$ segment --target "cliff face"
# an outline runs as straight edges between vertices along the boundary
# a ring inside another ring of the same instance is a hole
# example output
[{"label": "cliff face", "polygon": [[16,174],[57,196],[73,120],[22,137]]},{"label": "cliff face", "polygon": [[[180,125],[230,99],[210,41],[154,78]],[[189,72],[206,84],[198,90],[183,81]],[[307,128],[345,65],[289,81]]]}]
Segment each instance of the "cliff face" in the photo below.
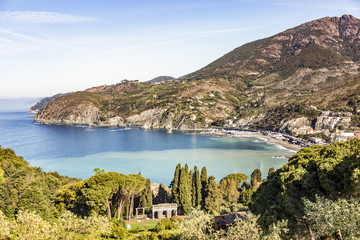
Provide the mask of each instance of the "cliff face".
[{"label": "cliff face", "polygon": [[209,126],[224,126],[242,128],[257,128],[289,131],[300,126],[309,126],[319,115],[321,111],[309,110],[309,106],[335,111],[353,112],[355,117],[360,103],[360,43],[360,20],[350,15],[339,17],[327,17],[306,23],[268,38],[246,44],[232,51],[200,70],[180,79],[153,84],[125,80],[116,85],[95,87],[55,99],[36,115],[35,121],[43,123],[72,124],[83,124],[99,126],[117,126],[134,125],[146,128],[167,128],[188,129],[201,128]]}]

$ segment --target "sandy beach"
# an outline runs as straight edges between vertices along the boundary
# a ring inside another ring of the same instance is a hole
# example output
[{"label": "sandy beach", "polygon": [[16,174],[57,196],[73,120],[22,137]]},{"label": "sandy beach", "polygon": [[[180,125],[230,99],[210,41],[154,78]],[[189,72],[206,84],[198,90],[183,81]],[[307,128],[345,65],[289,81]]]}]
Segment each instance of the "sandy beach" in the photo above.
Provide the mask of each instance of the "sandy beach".
[{"label": "sandy beach", "polygon": [[279,140],[281,139],[276,139],[270,136],[268,136],[261,134],[246,134],[242,135],[236,135],[231,137],[240,137],[238,138],[245,137],[260,138],[265,139],[270,143],[278,144],[279,145],[293,151],[299,151],[302,147],[298,145],[289,143],[290,142]]},{"label": "sandy beach", "polygon": [[267,142],[279,145],[285,148],[293,151],[298,152],[302,147],[298,145],[289,143],[289,142],[274,138],[271,136],[264,135],[260,133],[253,133],[255,134],[246,133],[237,135],[235,134],[225,134],[222,132],[199,132],[195,133],[189,133],[187,134],[196,135],[204,135],[208,136],[225,137],[244,138],[249,138],[247,137],[253,138],[266,139]]}]

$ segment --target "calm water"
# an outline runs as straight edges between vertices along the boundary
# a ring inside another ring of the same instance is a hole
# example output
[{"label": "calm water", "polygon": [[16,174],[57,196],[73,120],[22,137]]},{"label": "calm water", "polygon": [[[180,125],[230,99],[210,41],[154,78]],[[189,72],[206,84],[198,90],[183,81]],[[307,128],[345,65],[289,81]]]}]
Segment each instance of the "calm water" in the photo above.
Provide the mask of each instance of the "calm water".
[{"label": "calm water", "polygon": [[125,174],[141,172],[144,177],[150,178],[152,182],[161,182],[167,184],[172,180],[175,167],[180,162],[183,166],[186,162],[192,169],[195,164],[200,168],[206,165],[209,175],[214,175],[218,181],[228,174],[237,172],[246,173],[249,177],[254,168],[259,168],[265,177],[270,167],[278,168],[288,161],[284,158],[271,158],[278,155],[291,155],[289,151],[278,146],[261,142],[252,142],[254,138],[223,138],[188,135],[176,131],[170,134],[165,131],[136,129],[130,130],[123,130],[119,128],[100,128],[72,126],[43,125],[34,124],[28,113],[0,113],[0,145],[4,148],[10,147],[14,150],[32,165],[41,167],[45,171],[57,171],[61,174],[84,179],[93,175],[93,169],[97,167],[106,171],[117,171]]}]

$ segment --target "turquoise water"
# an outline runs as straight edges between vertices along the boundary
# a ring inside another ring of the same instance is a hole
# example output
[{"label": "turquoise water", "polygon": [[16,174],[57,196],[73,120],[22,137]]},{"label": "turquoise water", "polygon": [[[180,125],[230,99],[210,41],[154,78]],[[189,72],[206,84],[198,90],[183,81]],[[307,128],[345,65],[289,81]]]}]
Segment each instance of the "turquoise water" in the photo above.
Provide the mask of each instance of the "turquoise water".
[{"label": "turquoise water", "polygon": [[32,165],[41,167],[45,171],[57,171],[61,174],[84,179],[93,175],[93,169],[97,167],[106,171],[117,171],[125,174],[141,172],[144,177],[149,178],[154,182],[169,184],[172,179],[175,168],[179,162],[183,165],[187,163],[192,169],[195,164],[199,168],[206,166],[208,171],[208,175],[214,175],[217,181],[229,174],[238,172],[245,173],[250,176],[253,169],[259,168],[265,177],[270,167],[278,168],[288,161],[284,158],[273,158],[273,156],[284,155],[290,155],[291,152],[278,146],[263,142],[253,142],[254,138],[223,138],[204,136],[188,135],[177,130],[168,135],[167,131],[155,130],[143,130],[139,129],[125,130],[118,128],[98,128],[82,126],[64,126],[35,124],[27,113],[0,113],[0,145],[14,150]]}]

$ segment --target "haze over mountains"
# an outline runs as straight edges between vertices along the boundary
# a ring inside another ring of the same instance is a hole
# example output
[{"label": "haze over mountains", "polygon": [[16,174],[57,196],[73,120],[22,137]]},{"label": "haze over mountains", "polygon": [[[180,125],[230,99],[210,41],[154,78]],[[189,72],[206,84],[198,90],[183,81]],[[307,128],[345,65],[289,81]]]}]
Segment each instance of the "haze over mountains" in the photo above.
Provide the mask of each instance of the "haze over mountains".
[{"label": "haze over mountains", "polygon": [[357,115],[360,92],[360,20],[350,15],[339,17],[327,17],[305,23],[271,37],[255,41],[239,47],[203,68],[180,79],[153,84],[134,81],[124,81],[116,85],[95,87],[57,98],[48,104],[42,111],[37,114],[35,120],[41,123],[72,124],[83,124],[99,126],[114,126],[135,125],[147,128],[166,128],[189,129],[202,128],[212,125],[222,126],[226,120],[231,120],[236,128],[253,128],[282,129],[295,127],[298,120],[311,122],[321,112],[309,110],[310,105],[320,110],[350,111]]}]

